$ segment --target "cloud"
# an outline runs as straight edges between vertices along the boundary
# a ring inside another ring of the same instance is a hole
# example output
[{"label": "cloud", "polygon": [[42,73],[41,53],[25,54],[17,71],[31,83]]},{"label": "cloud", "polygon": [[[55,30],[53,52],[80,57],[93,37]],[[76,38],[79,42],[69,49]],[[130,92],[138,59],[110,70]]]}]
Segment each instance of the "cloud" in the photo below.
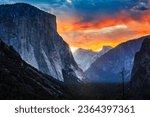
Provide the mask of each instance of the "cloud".
[{"label": "cloud", "polygon": [[146,13],[145,11],[144,15],[142,12],[142,14],[138,13],[138,15],[127,13],[129,12],[124,11],[117,14],[118,15],[110,16],[104,16],[91,21],[82,22],[82,19],[77,17],[72,18],[70,22],[67,21],[67,22],[60,20],[58,22],[59,26],[58,29],[59,27],[59,32],[64,32],[80,30],[87,30],[91,29],[92,30],[99,29],[111,26],[120,25],[124,24],[127,25],[131,22],[142,22],[144,20],[147,22],[149,22],[150,18],[149,20],[149,12]]},{"label": "cloud", "polygon": [[150,34],[150,0],[0,0],[0,4],[7,3],[24,2],[29,3],[41,9],[53,14],[57,16],[57,18],[58,32],[62,35],[64,39],[69,45],[82,48],[91,49],[95,50],[100,48],[104,45],[108,45],[115,46],[120,43],[127,40],[148,34]]},{"label": "cloud", "polygon": [[128,26],[122,25],[116,25],[118,26],[113,26],[97,30],[93,30],[79,31],[75,31],[62,34],[62,35],[67,42],[72,45],[72,46],[86,49],[90,49],[97,50],[105,45],[110,45],[114,47],[115,46],[120,43],[120,42],[125,41],[132,38],[137,33],[135,32],[127,27]]},{"label": "cloud", "polygon": [[147,0],[147,2],[140,2],[131,9],[133,11],[142,11],[149,10],[150,8],[150,4]]},{"label": "cloud", "polygon": [[109,45],[113,46],[113,47],[122,42],[135,38],[145,35],[150,34],[150,10],[145,10],[147,11],[136,13],[132,13],[125,11],[118,13],[118,15],[112,16],[106,16],[102,18],[95,20],[87,22],[83,22],[79,20],[82,20],[78,18],[76,19],[72,19],[72,21],[70,22],[58,22],[58,29],[59,33],[63,36],[64,40],[74,47],[78,47],[87,49],[91,49],[96,50],[100,48],[104,45]]}]

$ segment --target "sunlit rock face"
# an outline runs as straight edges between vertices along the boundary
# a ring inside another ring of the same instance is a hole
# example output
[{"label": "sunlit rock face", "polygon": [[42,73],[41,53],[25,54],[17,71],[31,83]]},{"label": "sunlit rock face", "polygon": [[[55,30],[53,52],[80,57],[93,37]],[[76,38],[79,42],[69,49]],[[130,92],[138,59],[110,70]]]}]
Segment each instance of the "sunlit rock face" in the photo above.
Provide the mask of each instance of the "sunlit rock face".
[{"label": "sunlit rock face", "polygon": [[8,44],[8,45],[12,45],[25,61],[39,70],[61,81],[65,81],[62,70],[63,71],[69,75],[81,79],[81,80],[85,78],[83,73],[74,60],[71,52],[68,46],[59,35],[57,32],[56,23],[56,18],[55,16],[40,10],[35,7],[32,6],[27,4],[19,3],[21,4],[5,5],[0,5],[0,35],[4,42]]}]

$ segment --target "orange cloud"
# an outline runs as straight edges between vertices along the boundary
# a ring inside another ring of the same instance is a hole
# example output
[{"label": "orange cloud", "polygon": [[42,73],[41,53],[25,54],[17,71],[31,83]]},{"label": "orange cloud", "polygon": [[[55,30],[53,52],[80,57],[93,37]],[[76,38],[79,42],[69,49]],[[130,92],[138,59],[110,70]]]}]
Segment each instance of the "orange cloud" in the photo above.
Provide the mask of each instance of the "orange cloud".
[{"label": "orange cloud", "polygon": [[150,34],[150,12],[148,9],[147,11],[141,12],[133,12],[129,13],[125,12],[122,12],[115,16],[106,16],[100,19],[95,21],[85,22],[81,22],[82,19],[76,18],[69,19],[68,21],[58,20],[58,31],[67,43],[71,46],[78,47],[86,49],[90,49],[97,50],[103,46],[104,45],[109,45],[114,47],[115,46],[122,42],[145,35]]},{"label": "orange cloud", "polygon": [[120,43],[129,39],[135,35],[136,35],[136,33],[128,28],[127,26],[123,25],[117,25],[119,26],[114,26],[105,28],[98,30],[92,30],[78,31],[74,31],[67,33],[63,33],[62,35],[71,46],[78,47],[86,49],[90,49],[97,50],[103,46],[104,45],[110,45],[114,47],[115,46]]}]

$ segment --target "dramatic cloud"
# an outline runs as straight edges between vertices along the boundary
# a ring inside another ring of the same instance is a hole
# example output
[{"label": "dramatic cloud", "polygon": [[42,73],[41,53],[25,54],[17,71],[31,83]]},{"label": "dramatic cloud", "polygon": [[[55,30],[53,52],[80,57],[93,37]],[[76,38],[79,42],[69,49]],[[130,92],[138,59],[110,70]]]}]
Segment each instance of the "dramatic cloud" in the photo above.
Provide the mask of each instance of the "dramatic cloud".
[{"label": "dramatic cloud", "polygon": [[122,42],[132,39],[137,38],[144,35],[150,34],[150,18],[149,13],[150,15],[150,10],[146,10],[142,12],[131,12],[123,11],[119,13],[117,14],[119,15],[109,16],[105,16],[102,18],[95,20],[87,22],[88,21],[84,22],[80,21],[80,19],[72,19],[72,21],[70,22],[63,22],[61,21],[57,24],[59,24],[58,30],[65,40],[67,42],[71,45],[75,47],[79,47],[81,48],[97,50],[103,46],[104,45],[110,45],[114,47],[115,46]]},{"label": "dramatic cloud", "polygon": [[104,45],[110,45],[114,47],[115,46],[123,41],[130,39],[136,35],[136,32],[135,32],[127,27],[128,26],[122,25],[117,25],[119,26],[114,26],[105,28],[98,30],[92,30],[80,31],[76,31],[70,32],[66,34],[65,33],[61,35],[66,39],[67,43],[68,41],[72,46],[76,47],[88,49],[98,50]]},{"label": "dramatic cloud", "polygon": [[140,2],[134,6],[131,10],[136,11],[144,11],[150,9],[150,1],[149,0],[145,0],[145,1]]},{"label": "dramatic cloud", "polygon": [[33,5],[48,12],[56,15],[57,17],[58,31],[62,36],[64,39],[70,46],[83,48],[88,49],[98,50],[100,48],[104,45],[109,45],[113,46],[113,47],[122,42],[145,35],[150,34],[150,0],[0,0],[0,4],[7,3],[25,2]]}]

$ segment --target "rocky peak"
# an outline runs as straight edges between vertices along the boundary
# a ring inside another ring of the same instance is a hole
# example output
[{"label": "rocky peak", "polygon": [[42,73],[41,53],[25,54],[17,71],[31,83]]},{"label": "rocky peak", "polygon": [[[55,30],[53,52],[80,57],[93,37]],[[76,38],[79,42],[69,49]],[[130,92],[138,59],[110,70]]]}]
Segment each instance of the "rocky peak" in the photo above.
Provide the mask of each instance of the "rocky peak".
[{"label": "rocky peak", "polygon": [[20,54],[23,60],[24,60],[31,65],[44,73],[45,73],[61,81],[64,81],[63,71],[67,72],[78,79],[78,78],[81,80],[85,78],[85,77],[82,71],[75,62],[71,52],[67,43],[63,41],[62,37],[57,33],[56,24],[56,17],[39,9],[28,4],[20,3],[19,4],[5,5],[0,5],[0,35],[4,42],[14,47],[16,51]]},{"label": "rocky peak", "polygon": [[98,58],[105,54],[106,53],[113,48],[110,46],[103,46],[101,51],[98,52]]},{"label": "rocky peak", "polygon": [[102,50],[109,50],[113,48],[110,46],[103,46]]},{"label": "rocky peak", "polygon": [[41,17],[42,20],[44,17],[45,21],[48,17],[49,18],[49,22],[51,26],[55,29],[56,29],[56,16],[43,11],[38,9],[35,7],[29,4],[23,3],[15,3],[17,4],[12,4],[14,5],[10,4],[0,5],[0,11],[4,11],[5,12],[0,12],[2,14],[0,15],[2,19],[0,20],[3,20],[2,16],[6,18],[7,18],[6,21],[10,19],[11,21],[11,18],[31,18],[31,17],[35,20],[39,20],[35,18],[38,17],[36,16]]},{"label": "rocky peak", "polygon": [[106,53],[113,48],[109,46],[104,46],[101,51],[97,52],[91,51],[93,50],[88,50],[82,49],[80,48],[73,53],[73,55],[75,59],[75,60],[79,66],[83,71],[85,71],[90,67],[92,63],[102,56],[102,55]]}]

